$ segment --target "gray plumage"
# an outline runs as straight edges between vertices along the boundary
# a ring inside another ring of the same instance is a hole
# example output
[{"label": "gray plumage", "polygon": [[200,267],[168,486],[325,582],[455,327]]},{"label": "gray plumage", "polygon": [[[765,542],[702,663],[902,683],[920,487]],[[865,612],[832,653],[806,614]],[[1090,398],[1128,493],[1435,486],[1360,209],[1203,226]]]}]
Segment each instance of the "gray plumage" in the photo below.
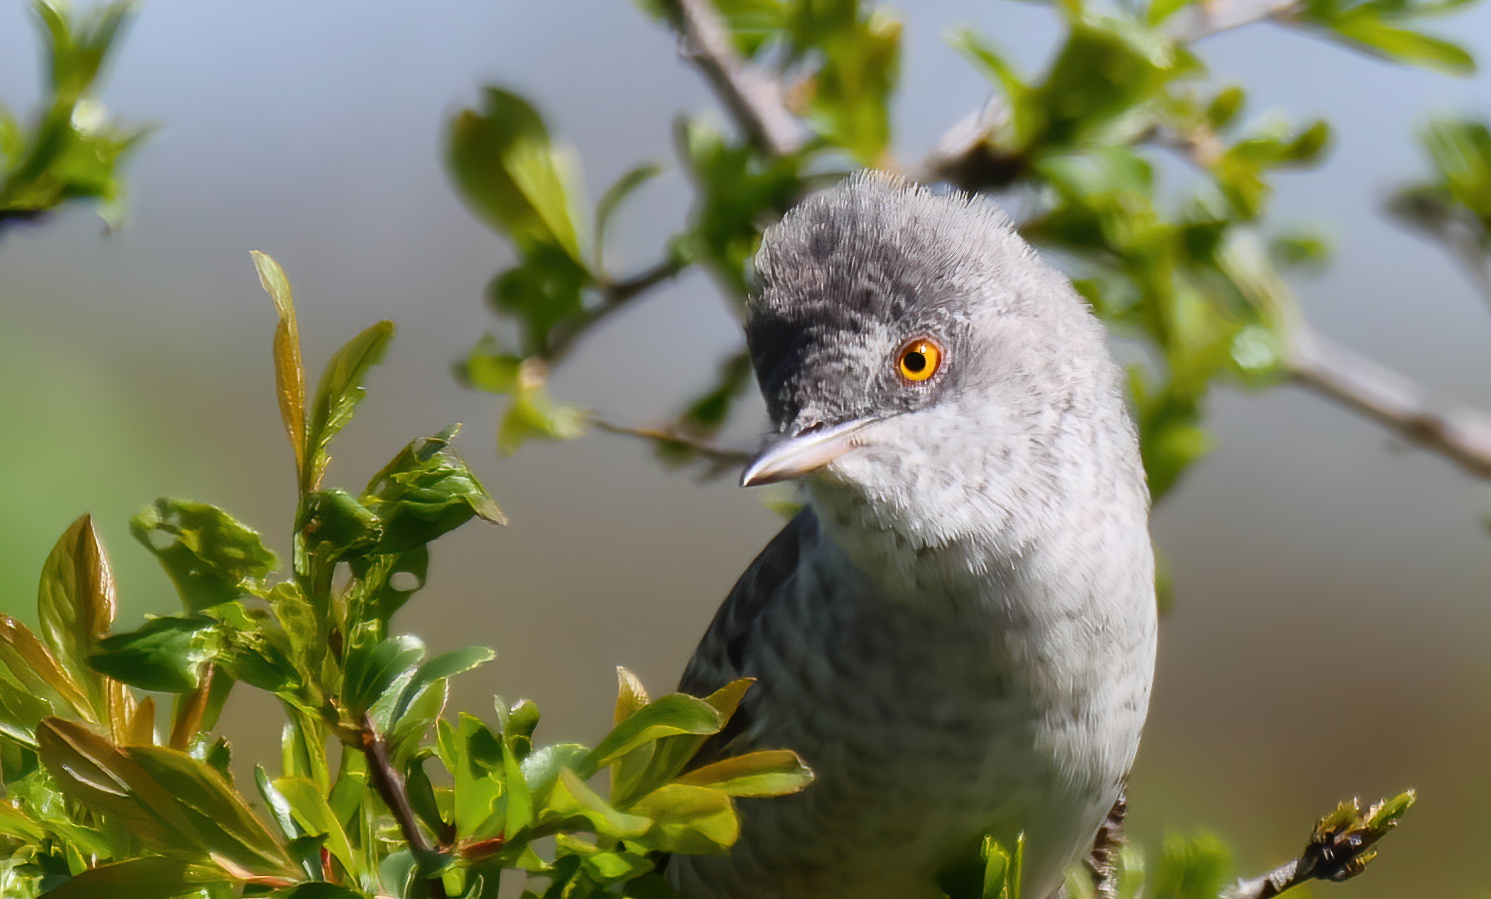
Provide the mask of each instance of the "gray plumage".
[{"label": "gray plumage", "polygon": [[[673,858],[669,874],[690,899],[934,899],[940,874],[974,856],[982,833],[1009,845],[1025,834],[1025,899],[1039,899],[1057,890],[1063,870],[1087,851],[1133,762],[1150,695],[1156,631],[1147,490],[1117,368],[1098,323],[1064,277],[1041,261],[991,203],[959,194],[938,195],[889,176],[866,173],[810,198],[767,232],[756,262],[762,287],[747,309],[747,340],[776,434],[748,479],[802,478],[808,505],[758,556],[723,604],[686,670],[681,688],[701,696],[739,676],[758,679],[716,755],[782,747],[796,749],[818,776],[806,792],[786,798],[742,802],[742,837],[729,856]],[[897,373],[897,359],[908,339],[936,340],[944,354],[934,376],[916,383]]]}]

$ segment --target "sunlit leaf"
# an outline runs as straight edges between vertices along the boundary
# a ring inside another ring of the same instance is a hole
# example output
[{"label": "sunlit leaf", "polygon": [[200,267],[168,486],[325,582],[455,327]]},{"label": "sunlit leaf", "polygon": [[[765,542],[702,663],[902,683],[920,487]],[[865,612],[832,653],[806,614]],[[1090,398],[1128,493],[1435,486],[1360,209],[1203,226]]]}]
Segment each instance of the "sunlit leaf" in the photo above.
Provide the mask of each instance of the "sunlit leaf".
[{"label": "sunlit leaf", "polygon": [[178,899],[210,886],[229,886],[234,884],[233,879],[219,867],[186,859],[157,856],[146,856],[100,865],[84,871],[43,894],[46,899]]},{"label": "sunlit leaf", "polygon": [[292,290],[284,271],[272,257],[258,251],[252,251],[251,255],[263,287],[273,300],[278,316],[273,345],[278,405],[284,426],[292,446],[297,470],[304,478],[306,454],[305,377]]},{"label": "sunlit leaf", "polygon": [[302,487],[307,491],[317,489],[329,459],[327,448],[331,440],[351,419],[357,406],[365,395],[364,381],[370,368],[380,361],[394,333],[394,325],[388,321],[381,321],[365,330],[342,346],[329,361],[318,385],[311,411],[306,439],[308,461]]},{"label": "sunlit leaf", "polygon": [[40,582],[38,608],[42,638],[73,681],[90,694],[96,711],[103,712],[104,685],[87,664],[87,659],[110,630],[115,614],[116,603],[113,576],[106,554],[90,517],[85,515],[72,524],[55,546],[44,565]]},{"label": "sunlit leaf", "polygon": [[784,795],[800,791],[813,781],[813,772],[805,766],[795,752],[788,750],[763,750],[729,758],[690,771],[678,778],[678,783],[711,787],[734,797],[760,797]]},{"label": "sunlit leaf", "polygon": [[162,498],[130,520],[131,535],[155,555],[176,587],[185,609],[194,612],[238,599],[244,591],[254,591],[278,565],[278,559],[264,544],[258,533],[242,524],[217,507],[197,502]]},{"label": "sunlit leaf", "polygon": [[505,525],[506,520],[490,495],[466,464],[448,445],[460,427],[452,426],[434,436],[415,440],[371,479],[361,498],[363,504],[382,521],[382,533],[376,550],[381,553],[399,553],[430,542],[474,517]]},{"label": "sunlit leaf", "polygon": [[581,268],[585,264],[573,215],[572,192],[562,164],[551,143],[546,125],[535,108],[519,95],[490,86],[483,91],[481,110],[463,110],[452,122],[449,137],[449,161],[453,175],[470,207],[526,252],[536,244],[548,244],[561,248]]},{"label": "sunlit leaf", "polygon": [[198,687],[203,666],[215,655],[214,622],[206,617],[181,618],[163,617],[149,620],[136,631],[111,636],[101,641],[88,661],[93,668],[115,679],[141,689],[175,693],[186,693]]}]

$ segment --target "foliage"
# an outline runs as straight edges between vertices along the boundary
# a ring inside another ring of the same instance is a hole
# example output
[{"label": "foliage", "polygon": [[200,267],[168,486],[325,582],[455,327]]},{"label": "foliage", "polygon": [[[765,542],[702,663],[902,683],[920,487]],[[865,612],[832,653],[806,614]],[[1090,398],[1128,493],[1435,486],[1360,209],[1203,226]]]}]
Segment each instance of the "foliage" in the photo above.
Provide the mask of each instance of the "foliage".
[{"label": "foliage", "polygon": [[[802,789],[812,776],[790,750],[758,752],[689,769],[694,752],[729,719],[750,683],[740,680],[705,698],[673,694],[654,699],[623,669],[613,730],[595,746],[536,744],[537,707],[496,699],[494,716],[443,716],[451,679],[494,658],[478,645],[429,656],[417,637],[392,631],[392,617],[424,585],[431,541],[471,520],[503,521],[491,496],[450,446],[457,427],[409,443],[357,493],[324,485],[330,443],[363,399],[365,377],[391,341],[393,325],[382,321],[353,338],[332,357],[313,395],[306,391],[290,284],[271,258],[255,253],[255,265],[279,312],[274,351],[280,408],[297,464],[299,500],[288,572],[255,532],[213,505],[163,498],[132,520],[131,533],[160,561],[182,600],[179,614],[151,618],[135,630],[115,632],[115,594],[107,556],[86,515],[64,534],[42,569],[38,633],[0,615],[0,871],[0,896],[19,897],[316,896],[496,896],[504,871],[549,881],[528,896],[661,896],[668,889],[655,870],[657,853],[723,852],[738,836],[734,798],[773,796]],[[277,774],[256,764],[253,788],[267,816],[258,812],[234,779],[230,746],[213,730],[229,693],[240,685],[274,694],[286,715]],[[169,699],[170,709],[158,725],[156,704]],[[604,772],[609,786],[591,785]]]},{"label": "foliage", "polygon": [[[998,194],[1019,214],[1022,233],[1063,261],[1101,318],[1144,350],[1131,372],[1131,386],[1152,492],[1161,499],[1212,443],[1203,423],[1207,395],[1215,383],[1267,386],[1283,378],[1294,301],[1285,276],[1323,264],[1328,249],[1320,236],[1272,224],[1268,208],[1278,172],[1318,165],[1330,145],[1330,126],[1321,120],[1292,124],[1274,116],[1248,118],[1246,89],[1212,79],[1194,41],[1234,23],[1212,24],[1238,12],[1186,0],[1110,5],[1065,0],[1048,4],[1064,29],[1043,72],[1022,73],[989,37],[969,29],[951,36],[950,44],[997,93],[970,140],[903,169],[922,178]],[[586,413],[543,394],[544,375],[587,330],[658,282],[695,265],[706,269],[734,307],[749,290],[748,262],[764,228],[804,193],[861,166],[896,167],[889,102],[899,86],[901,25],[897,12],[856,0],[723,0],[715,5],[736,54],[781,85],[802,137],[788,149],[754,134],[747,117],[734,114],[742,136],[724,134],[704,116],[684,115],[676,128],[679,163],[697,189],[687,220],[649,269],[620,279],[602,265],[605,228],[621,202],[661,168],[647,162],[620,178],[597,203],[594,230],[584,230],[576,169],[530,101],[489,86],[483,107],[458,114],[448,135],[452,173],[465,202],[511,243],[518,261],[495,277],[489,295],[502,327],[476,344],[464,369],[471,384],[511,398],[502,447],[512,450],[527,437],[564,437],[580,432]],[[1474,63],[1459,45],[1418,31],[1421,19],[1463,6],[1463,1],[1299,0],[1250,7],[1242,21],[1265,18],[1396,63],[1464,74]],[[722,362],[719,376],[666,427],[646,430],[671,462],[683,445],[718,433],[751,380],[738,350]],[[1478,181],[1461,179],[1415,199],[1460,213],[1485,204]],[[641,4],[650,15],[686,35],[684,3],[650,0]],[[1435,125],[1431,139],[1441,146],[1453,139]]]},{"label": "foliage", "polygon": [[103,69],[131,13],[131,0],[116,0],[75,17],[61,0],[36,0],[31,6],[47,48],[46,80],[50,95],[28,128],[0,103],[0,230],[9,222],[34,218],[66,202],[81,199],[100,201],[100,214],[112,226],[122,214],[123,186],[115,171],[146,133],[146,128],[126,128],[110,120],[101,104],[93,98]]}]

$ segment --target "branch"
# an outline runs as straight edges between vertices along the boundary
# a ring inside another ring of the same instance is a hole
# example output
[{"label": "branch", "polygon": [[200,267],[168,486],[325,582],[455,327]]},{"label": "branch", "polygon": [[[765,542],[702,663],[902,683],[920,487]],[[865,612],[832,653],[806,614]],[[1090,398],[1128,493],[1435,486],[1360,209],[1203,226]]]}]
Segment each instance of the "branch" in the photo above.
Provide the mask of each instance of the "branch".
[{"label": "branch", "polygon": [[1171,37],[1181,44],[1190,44],[1219,33],[1267,19],[1288,20],[1304,5],[1300,0],[1223,0],[1219,2],[1199,1],[1189,5],[1174,17],[1168,30]]},{"label": "branch", "polygon": [[[926,159],[913,170],[918,180],[944,180],[966,190],[974,190],[1005,187],[1017,175],[1024,160],[999,154],[988,142],[988,136],[1008,119],[1009,112],[1001,96],[996,93],[978,109],[961,119],[938,140]],[[1175,15],[1168,30],[1171,37],[1180,45],[1188,45],[1218,33],[1267,19],[1288,20],[1300,9],[1303,0],[1197,0]]]},{"label": "branch", "polygon": [[[377,733],[369,716],[363,715],[358,734],[361,748],[364,754],[370,774],[379,794],[397,822],[404,837],[422,868],[439,850],[432,844],[420,826],[407,796],[402,776],[393,766],[383,737]],[[428,890],[432,899],[448,899],[441,877],[427,879]]]},{"label": "branch", "polygon": [[551,364],[561,361],[573,348],[575,344],[589,329],[653,287],[678,275],[688,264],[672,255],[631,278],[620,281],[607,281],[597,285],[603,299],[599,304],[578,314],[556,326],[550,336],[544,359]]},{"label": "branch", "polygon": [[1361,873],[1376,856],[1375,844],[1392,829],[1415,800],[1412,790],[1393,799],[1377,803],[1363,813],[1356,798],[1343,803],[1332,813],[1319,821],[1312,832],[1310,840],[1299,856],[1261,877],[1237,883],[1222,893],[1221,899],[1269,899],[1310,880],[1344,881]]},{"label": "branch", "polygon": [[780,84],[741,58],[733,46],[727,24],[709,0],[677,0],[672,23],[684,39],[684,56],[699,69],[751,142],[771,156],[787,156],[799,149],[803,141],[799,122],[788,107]]},{"label": "branch", "polygon": [[733,468],[739,468],[750,462],[755,454],[744,450],[720,445],[691,434],[675,426],[653,427],[625,425],[594,416],[590,421],[598,429],[609,433],[642,438],[658,444],[672,444],[681,447],[702,457],[712,463],[708,476],[717,475]]},{"label": "branch", "polygon": [[1285,365],[1295,381],[1326,397],[1373,418],[1414,443],[1446,456],[1474,475],[1491,478],[1491,414],[1471,406],[1434,398],[1420,384],[1322,337],[1301,320],[1289,327],[1291,347]]}]

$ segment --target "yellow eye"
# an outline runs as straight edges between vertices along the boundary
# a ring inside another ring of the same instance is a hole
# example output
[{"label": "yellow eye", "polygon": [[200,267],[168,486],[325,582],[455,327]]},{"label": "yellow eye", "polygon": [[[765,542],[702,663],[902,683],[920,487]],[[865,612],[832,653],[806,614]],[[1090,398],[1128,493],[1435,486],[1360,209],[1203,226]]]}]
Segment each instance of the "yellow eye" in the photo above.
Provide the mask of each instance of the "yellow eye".
[{"label": "yellow eye", "polygon": [[931,378],[939,369],[943,355],[941,346],[931,338],[921,337],[909,341],[899,350],[897,365],[899,374],[908,381],[921,382]]}]

